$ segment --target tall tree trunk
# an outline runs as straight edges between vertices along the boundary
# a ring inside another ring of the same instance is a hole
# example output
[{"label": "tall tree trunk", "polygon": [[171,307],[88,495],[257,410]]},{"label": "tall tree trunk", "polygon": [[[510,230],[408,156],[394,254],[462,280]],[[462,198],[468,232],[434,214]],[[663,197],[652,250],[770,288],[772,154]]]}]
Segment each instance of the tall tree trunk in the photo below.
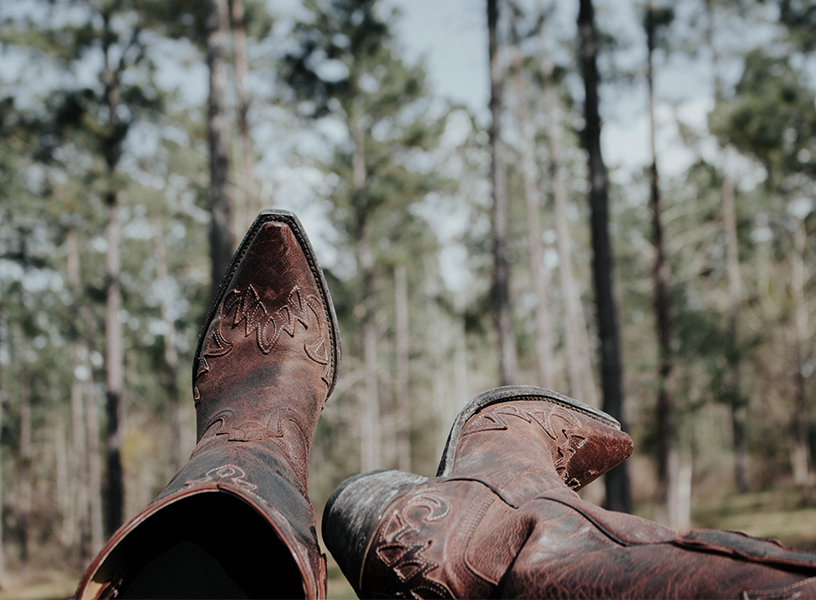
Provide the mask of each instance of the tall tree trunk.
[{"label": "tall tree trunk", "polygon": [[666,255],[661,215],[659,179],[657,161],[653,54],[655,49],[655,31],[653,2],[649,0],[647,4],[646,26],[647,40],[647,76],[649,104],[651,157],[650,174],[650,205],[652,213],[652,243],[654,248],[653,277],[654,295],[653,300],[656,318],[656,332],[658,344],[658,393],[657,397],[658,465],[658,478],[661,495],[666,507],[668,524],[675,527],[679,521],[689,520],[678,515],[679,481],[679,459],[675,443],[674,409],[670,386],[672,366],[670,300],[670,268]]},{"label": "tall tree trunk", "polygon": [[250,227],[260,208],[257,185],[254,175],[255,157],[250,137],[248,121],[249,99],[245,84],[246,75],[248,70],[246,56],[246,34],[244,21],[245,17],[243,0],[231,0],[231,13],[234,39],[235,84],[238,103],[238,124],[241,137],[242,153],[242,187],[244,201],[243,205],[244,219],[242,225],[244,231]]},{"label": "tall tree trunk", "polygon": [[[89,353],[85,353],[84,364],[88,377],[86,384],[85,402],[85,412],[87,421],[88,443],[88,478],[90,533],[90,554],[94,554],[100,550],[104,542],[102,475],[100,448],[100,428],[92,366]],[[92,327],[92,320],[88,312],[85,318]]]},{"label": "tall tree trunk", "polygon": [[78,562],[85,564],[90,555],[89,542],[90,533],[89,528],[88,450],[85,417],[84,413],[83,380],[80,375],[84,367],[80,355],[80,345],[77,327],[80,320],[80,266],[75,227],[71,226],[67,235],[68,256],[67,267],[68,284],[73,300],[71,317],[72,321],[70,334],[72,362],[71,404],[72,424],[72,476],[74,488],[76,492],[74,512],[72,516],[78,528],[79,543]]},{"label": "tall tree trunk", "polygon": [[515,337],[513,329],[510,293],[510,267],[508,243],[508,203],[506,185],[506,168],[501,130],[502,100],[503,87],[501,66],[499,62],[499,53],[497,28],[499,16],[498,0],[487,0],[491,100],[490,101],[491,119],[490,133],[491,155],[491,177],[493,202],[492,213],[494,270],[493,292],[494,316],[498,335],[499,375],[501,385],[513,384],[516,376],[516,358]]},{"label": "tall tree trunk", "polygon": [[735,205],[735,186],[727,167],[728,149],[723,152],[724,159],[723,198],[723,218],[727,244],[727,273],[729,293],[728,364],[728,385],[730,389],[730,406],[732,423],[733,441],[735,452],[735,479],[738,493],[747,493],[750,489],[748,473],[748,455],[746,429],[747,403],[742,392],[742,383],[740,363],[738,319],[742,294],[738,253],[738,238]]},{"label": "tall tree trunk", "polygon": [[357,259],[361,277],[361,292],[362,298],[360,323],[362,339],[364,367],[366,378],[362,391],[361,404],[362,425],[361,430],[361,464],[363,472],[381,467],[381,435],[378,362],[377,357],[377,336],[375,320],[375,270],[374,257],[370,239],[368,220],[368,207],[366,194],[367,172],[364,151],[364,132],[362,122],[362,106],[355,106],[355,111],[350,124],[352,137],[354,144],[352,160],[354,197],[357,233]]},{"label": "tall tree trunk", "polygon": [[156,276],[161,291],[160,310],[165,332],[163,336],[163,382],[168,398],[172,431],[171,448],[171,458],[174,472],[183,465],[184,461],[182,446],[183,433],[180,412],[181,397],[177,377],[178,358],[175,339],[175,324],[170,316],[170,300],[168,296],[168,279],[166,254],[162,224],[157,213],[153,218],[154,238],[154,245],[156,260]]},{"label": "tall tree trunk", "polygon": [[807,279],[804,257],[807,240],[804,221],[801,221],[794,235],[794,251],[791,257],[791,281],[794,317],[794,359],[795,372],[794,376],[795,402],[793,414],[793,425],[794,437],[791,458],[794,482],[798,485],[809,486],[812,482],[810,467],[810,449],[808,429],[808,419],[805,390],[805,378],[803,371],[809,348],[809,327],[808,310],[805,298],[805,286]]},{"label": "tall tree trunk", "polygon": [[527,212],[529,245],[529,259],[533,291],[535,295],[535,315],[537,370],[539,385],[550,389],[554,388],[551,316],[548,293],[549,287],[549,277],[544,269],[540,211],[543,203],[538,186],[533,137],[531,133],[521,73],[522,61],[518,51],[514,57],[513,83],[517,102],[517,118],[522,147],[521,152],[521,171],[523,183],[523,190]]},{"label": "tall tree trunk", "polygon": [[399,470],[411,472],[411,414],[409,382],[410,370],[410,345],[407,278],[406,268],[402,265],[398,265],[394,270],[395,286],[395,321],[396,373],[395,384],[397,413],[398,463]]},{"label": "tall tree trunk", "polygon": [[[4,540],[5,528],[5,520],[0,517],[0,591],[6,587],[6,556]],[[0,515],[5,514],[5,464],[6,452],[2,445],[0,445]],[[0,397],[0,432],[3,428],[5,419],[5,410],[6,403]],[[2,363],[0,363],[0,390],[4,390]],[[4,312],[0,308],[0,323],[7,323]]]},{"label": "tall tree trunk", "polygon": [[[592,266],[600,347],[601,379],[603,394],[603,410],[621,422],[622,428],[626,429],[623,411],[622,373],[617,313],[613,289],[612,252],[609,234],[608,177],[601,151],[601,124],[599,112],[597,56],[598,49],[592,0],[580,0],[578,23],[581,43],[580,52],[585,91],[585,128],[583,134],[584,145],[587,152],[590,184],[589,196],[593,258]],[[632,505],[627,463],[623,463],[605,475],[606,507],[616,511],[631,512]]]},{"label": "tall tree trunk", "polygon": [[[123,523],[124,509],[124,481],[121,457],[122,434],[121,427],[123,407],[122,398],[124,383],[124,349],[122,325],[119,319],[121,308],[120,273],[120,257],[119,253],[120,233],[118,218],[118,193],[115,180],[117,166],[121,150],[121,141],[116,137],[117,123],[118,94],[117,83],[110,62],[109,49],[106,44],[104,55],[104,73],[106,92],[106,102],[109,113],[110,136],[105,142],[105,154],[107,170],[108,186],[105,196],[107,211],[106,235],[107,239],[106,264],[107,285],[106,326],[106,374],[107,394],[106,477],[105,492],[107,508],[105,524],[106,533],[109,537]],[[106,22],[105,32],[109,30],[110,24]]]},{"label": "tall tree trunk", "polygon": [[30,520],[32,503],[33,487],[33,482],[31,448],[31,429],[32,425],[31,410],[31,376],[27,356],[27,347],[26,343],[21,343],[22,374],[20,396],[20,421],[18,455],[19,460],[17,517],[20,548],[20,560],[23,565],[27,566],[30,558],[31,524]]},{"label": "tall tree trunk", "polygon": [[77,521],[75,517],[76,509],[76,487],[71,475],[74,470],[74,463],[76,458],[70,450],[65,430],[65,423],[60,420],[53,424],[53,444],[55,463],[55,480],[56,496],[62,521],[58,537],[64,547],[73,549],[77,536]]},{"label": "tall tree trunk", "polygon": [[[5,520],[0,517],[0,591],[6,587],[6,556],[4,540],[5,528]],[[0,515],[5,514],[5,474],[6,452],[4,447],[0,444]],[[7,399],[0,396],[0,431],[2,431],[5,421],[5,414]],[[5,389],[3,378],[3,363],[0,363],[0,390]],[[8,323],[5,312],[0,307],[0,323]],[[4,340],[0,337],[0,348]],[[2,327],[0,330],[4,329],[8,332],[8,328]]]},{"label": "tall tree trunk", "polygon": [[122,324],[119,320],[119,313],[121,309],[121,295],[119,285],[119,229],[116,200],[116,193],[112,191],[107,194],[108,215],[107,234],[108,247],[106,259],[107,273],[106,348],[106,415],[107,419],[106,436],[106,481],[105,486],[106,508],[105,533],[109,536],[123,523],[124,499],[124,486],[121,456],[122,433],[120,425],[122,421],[122,398],[124,377]]},{"label": "tall tree trunk", "polygon": [[581,301],[572,268],[572,242],[566,215],[567,196],[563,165],[562,136],[559,103],[553,84],[554,66],[549,57],[544,36],[544,26],[541,30],[543,97],[545,106],[547,139],[549,144],[550,170],[552,180],[557,242],[559,257],[559,279],[564,300],[565,328],[565,344],[567,355],[571,394],[593,406],[599,406],[598,398],[591,368],[586,326]]},{"label": "tall tree trunk", "polygon": [[232,210],[229,186],[228,133],[225,94],[227,82],[226,63],[226,42],[228,26],[228,0],[206,0],[205,35],[207,64],[209,69],[208,124],[209,163],[210,174],[209,207],[211,217],[210,240],[211,264],[211,297],[214,298],[229,264],[233,251],[232,220]]},{"label": "tall tree trunk", "polygon": [[[742,297],[738,248],[738,237],[735,204],[735,185],[729,171],[729,148],[721,148],[723,187],[723,226],[727,242],[726,248],[727,264],[729,326],[728,331],[728,385],[730,389],[729,398],[735,456],[735,482],[740,493],[747,493],[749,489],[747,443],[745,429],[745,422],[747,413],[746,400],[743,395],[740,364],[738,316]],[[712,57],[714,76],[713,84],[715,101],[723,98],[723,86],[719,66],[719,55],[714,42],[715,20],[715,8],[712,0],[706,0],[706,9],[708,14],[707,41]]]}]

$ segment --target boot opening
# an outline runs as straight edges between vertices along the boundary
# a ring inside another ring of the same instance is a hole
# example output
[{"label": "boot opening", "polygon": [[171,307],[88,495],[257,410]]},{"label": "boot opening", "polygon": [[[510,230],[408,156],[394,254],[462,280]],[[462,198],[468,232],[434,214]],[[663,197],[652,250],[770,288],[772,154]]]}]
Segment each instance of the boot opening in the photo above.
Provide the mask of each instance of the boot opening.
[{"label": "boot opening", "polygon": [[225,493],[202,493],[185,498],[160,510],[128,535],[106,561],[118,575],[118,598],[305,598],[304,591],[298,567],[287,548],[267,522],[253,509],[238,498]]}]

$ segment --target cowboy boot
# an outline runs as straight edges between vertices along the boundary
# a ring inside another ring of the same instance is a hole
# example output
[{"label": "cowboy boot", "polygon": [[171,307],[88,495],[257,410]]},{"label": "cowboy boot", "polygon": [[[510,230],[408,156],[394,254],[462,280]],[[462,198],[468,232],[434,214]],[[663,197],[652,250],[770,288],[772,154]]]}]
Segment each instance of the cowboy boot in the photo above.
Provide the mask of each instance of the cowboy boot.
[{"label": "cowboy boot", "polygon": [[452,427],[436,478],[430,479],[396,471],[380,470],[350,478],[333,493],[324,511],[323,532],[326,544],[360,597],[470,598],[481,597],[540,598],[788,598],[816,596],[816,555],[787,550],[775,543],[730,532],[697,532],[684,535],[639,517],[607,511],[580,499],[576,491],[631,455],[631,440],[611,417],[580,402],[541,388],[517,386],[496,389],[478,396],[463,409]]},{"label": "cowboy boot", "polygon": [[307,491],[309,450],[317,419],[336,382],[340,348],[336,318],[326,283],[297,217],[285,211],[264,211],[259,215],[236,252],[207,317],[194,358],[193,392],[197,415],[197,444],[190,458],[155,501],[116,532],[93,561],[80,582],[76,595],[78,599],[120,597],[241,597],[326,598],[326,564],[317,542],[313,509]]}]

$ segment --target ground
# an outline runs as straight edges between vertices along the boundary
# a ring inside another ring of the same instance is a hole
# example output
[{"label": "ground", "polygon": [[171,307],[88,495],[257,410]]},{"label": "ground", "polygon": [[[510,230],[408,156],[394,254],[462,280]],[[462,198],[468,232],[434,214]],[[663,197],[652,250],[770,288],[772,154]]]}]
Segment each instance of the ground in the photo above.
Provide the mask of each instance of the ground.
[{"label": "ground", "polygon": [[[697,502],[694,511],[694,527],[724,529],[741,531],[757,537],[776,539],[785,544],[801,550],[816,551],[816,490],[791,487],[783,488]],[[0,591],[0,600],[52,600],[68,598],[74,593],[79,574],[68,574],[58,571],[51,571],[26,578],[9,576],[11,584],[7,589]],[[328,595],[331,600],[352,599],[356,596],[334,561],[329,556],[329,570]]]}]

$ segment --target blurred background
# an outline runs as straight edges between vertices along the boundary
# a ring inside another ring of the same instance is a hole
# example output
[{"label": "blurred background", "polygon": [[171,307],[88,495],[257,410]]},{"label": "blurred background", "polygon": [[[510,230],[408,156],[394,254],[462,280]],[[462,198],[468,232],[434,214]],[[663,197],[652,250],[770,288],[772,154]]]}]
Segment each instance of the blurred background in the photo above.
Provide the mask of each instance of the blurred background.
[{"label": "blurred background", "polygon": [[[70,596],[83,569],[113,531],[156,496],[195,446],[195,416],[189,384],[193,351],[210,299],[232,253],[259,210],[270,206],[294,211],[301,217],[325,272],[340,322],[344,352],[339,383],[320,420],[312,448],[310,492],[318,517],[333,488],[349,475],[383,466],[432,476],[451,423],[464,402],[483,390],[506,383],[542,385],[613,413],[636,441],[633,458],[582,493],[588,500],[674,526],[736,529],[816,551],[816,500],[813,473],[816,192],[816,2],[809,0],[444,0],[4,0],[0,5],[0,587],[0,598]],[[333,567],[332,596],[350,593]]]}]

